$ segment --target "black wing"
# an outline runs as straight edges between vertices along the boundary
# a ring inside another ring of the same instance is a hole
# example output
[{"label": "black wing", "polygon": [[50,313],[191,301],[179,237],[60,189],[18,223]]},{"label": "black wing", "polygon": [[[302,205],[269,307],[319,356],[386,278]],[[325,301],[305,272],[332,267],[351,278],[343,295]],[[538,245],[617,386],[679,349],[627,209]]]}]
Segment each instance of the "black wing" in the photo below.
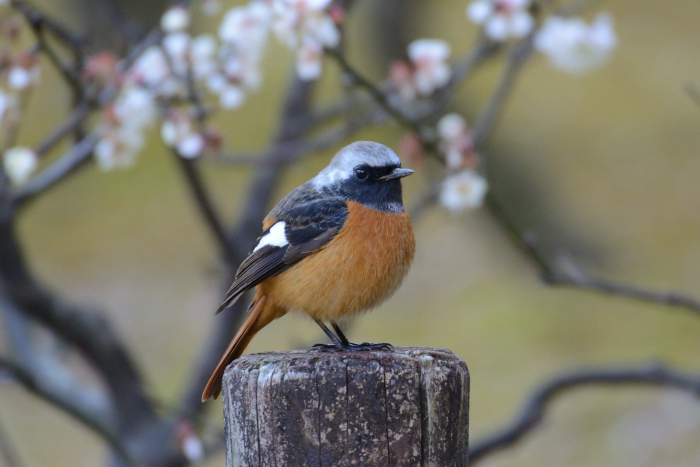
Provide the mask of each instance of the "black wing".
[{"label": "black wing", "polygon": [[324,247],[341,229],[348,215],[347,204],[341,199],[316,199],[295,206],[285,213],[274,212],[278,221],[265,231],[258,240],[259,243],[269,234],[271,229],[281,222],[285,222],[284,235],[287,244],[283,246],[265,245],[252,252],[240,266],[235,279],[217,313],[230,306],[245,292],[271,277],[276,276],[302,259]]}]

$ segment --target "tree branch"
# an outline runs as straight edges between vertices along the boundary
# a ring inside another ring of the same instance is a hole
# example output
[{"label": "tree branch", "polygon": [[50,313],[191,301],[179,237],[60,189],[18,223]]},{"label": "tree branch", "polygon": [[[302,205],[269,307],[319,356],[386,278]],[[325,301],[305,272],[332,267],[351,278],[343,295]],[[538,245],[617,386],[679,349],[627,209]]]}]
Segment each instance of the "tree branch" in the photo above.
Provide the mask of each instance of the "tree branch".
[{"label": "tree branch", "polygon": [[558,256],[558,264],[552,264],[537,248],[536,240],[533,235],[521,232],[504,210],[498,198],[490,191],[486,198],[486,205],[492,215],[522,252],[538,267],[543,282],[548,285],[568,287],[631,299],[639,301],[664,305],[689,311],[700,315],[700,301],[680,293],[671,291],[665,292],[653,291],[645,288],[613,281],[609,281],[589,276],[569,257],[562,255]]},{"label": "tree branch", "polygon": [[61,302],[36,282],[28,270],[21,250],[15,236],[12,224],[0,222],[0,281],[9,298],[28,316],[46,326],[67,342],[75,346],[84,358],[94,366],[109,388],[118,422],[117,430],[126,430],[138,426],[140,422],[155,417],[154,409],[143,387],[141,377],[129,353],[102,314],[67,305]]},{"label": "tree branch", "polygon": [[507,64],[494,93],[485,107],[481,112],[474,126],[473,135],[474,146],[478,149],[482,146],[493,129],[498,118],[501,114],[506,100],[509,95],[516,80],[518,73],[531,55],[534,50],[533,43],[533,34],[526,39],[515,45],[509,56]]},{"label": "tree branch", "polygon": [[85,138],[81,141],[70,148],[59,160],[29,181],[26,185],[12,193],[10,197],[10,204],[12,208],[20,207],[37,195],[44,192],[60,182],[78,169],[91,158],[93,151],[99,140],[99,136],[96,132]]},{"label": "tree branch", "polygon": [[636,368],[582,370],[563,375],[557,376],[543,385],[532,394],[525,404],[520,415],[513,420],[510,424],[484,439],[473,444],[470,450],[469,457],[470,464],[476,464],[485,457],[515,444],[537,427],[543,420],[549,405],[558,397],[571,390],[589,386],[603,386],[640,385],[673,388],[688,392],[696,398],[700,398],[700,375],[684,373],[656,364],[649,364]]},{"label": "tree branch", "polygon": [[[126,459],[130,458],[129,453],[112,427],[105,425],[102,420],[96,417],[91,413],[85,411],[72,400],[64,395],[56,392],[52,386],[44,384],[39,376],[18,364],[0,356],[0,368],[3,368],[11,373],[16,381],[24,387],[30,392],[68,414],[93,431],[108,442],[113,449]],[[136,465],[133,461],[130,465]]]}]

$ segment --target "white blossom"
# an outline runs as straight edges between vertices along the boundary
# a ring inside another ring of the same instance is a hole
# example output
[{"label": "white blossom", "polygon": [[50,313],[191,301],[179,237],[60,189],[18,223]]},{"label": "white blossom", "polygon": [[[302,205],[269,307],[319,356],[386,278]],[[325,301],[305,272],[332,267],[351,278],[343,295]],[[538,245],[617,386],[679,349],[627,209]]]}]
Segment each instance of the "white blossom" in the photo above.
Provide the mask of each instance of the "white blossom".
[{"label": "white blossom", "polygon": [[186,78],[189,65],[191,37],[187,32],[177,32],[168,34],[163,38],[163,47],[167,53],[169,72],[174,73],[181,79]]},{"label": "white blossom", "polygon": [[259,49],[265,44],[271,20],[272,10],[266,3],[261,0],[255,0],[246,6],[232,8],[225,14],[219,29],[219,36],[222,41],[236,45],[241,48],[251,47]]},{"label": "white blossom", "polygon": [[191,435],[186,437],[182,442],[182,449],[183,453],[188,460],[192,463],[197,463],[203,460],[205,455],[203,443],[199,437],[195,435]]},{"label": "white blossom", "polygon": [[216,67],[215,55],[217,50],[218,45],[214,36],[207,34],[203,34],[193,39],[191,43],[190,54],[190,59],[194,78],[201,79],[211,75],[215,71]]},{"label": "white blossom", "polygon": [[477,24],[483,25],[486,35],[496,41],[504,41],[510,38],[522,38],[531,32],[535,25],[534,20],[527,10],[530,6],[532,0],[477,0],[468,5],[466,13],[468,18],[473,22]]},{"label": "white blossom", "polygon": [[551,64],[556,68],[569,73],[578,74],[585,73],[601,66],[607,62],[617,44],[617,38],[614,31],[612,16],[603,13],[598,15],[590,25],[586,24],[581,18],[566,18],[554,16],[546,19],[542,27],[535,37],[535,47],[549,58]]},{"label": "white blossom", "polygon": [[274,21],[272,29],[279,40],[292,49],[297,49],[297,73],[300,78],[307,80],[317,79],[321,75],[322,67],[323,49],[336,47],[340,41],[340,34],[334,22],[325,10],[330,4],[330,0],[274,0],[273,8],[274,14]]},{"label": "white blossom", "polygon": [[433,92],[446,84],[450,77],[450,68],[446,61],[450,54],[450,46],[445,41],[434,39],[419,39],[408,45],[407,52],[410,62],[399,61],[393,64],[390,70],[390,82],[398,94],[406,101],[411,101],[421,97],[430,96]]},{"label": "white blossom", "polygon": [[38,66],[34,65],[27,67],[16,65],[9,69],[7,76],[7,83],[10,89],[17,90],[23,90],[35,85],[39,78],[39,70]]},{"label": "white blossom", "polygon": [[478,163],[478,159],[475,153],[471,131],[463,117],[455,113],[444,115],[439,121],[437,127],[437,131],[440,138],[440,149],[445,155],[447,167],[451,169],[461,169],[465,167],[474,166]]},{"label": "white blossom", "polygon": [[111,170],[117,168],[127,168],[132,166],[145,144],[145,131],[155,120],[157,116],[157,109],[155,97],[151,91],[139,85],[128,84],[123,86],[113,105],[107,108],[103,114],[103,121],[100,127],[101,137],[95,148],[95,155],[99,167],[103,170]]},{"label": "white blossom", "polygon": [[186,30],[190,23],[190,16],[189,12],[185,7],[179,6],[175,6],[168,9],[162,17],[161,20],[161,27],[165,33],[170,33]]},{"label": "white blossom", "polygon": [[446,84],[450,76],[450,66],[445,62],[451,52],[449,44],[441,40],[431,39],[420,39],[409,44],[407,51],[409,57],[414,67],[414,84],[419,94],[426,96],[432,94],[434,90],[441,87]]},{"label": "white blossom", "polygon": [[451,211],[456,213],[461,212],[468,208],[476,208],[481,206],[488,188],[488,184],[486,180],[475,172],[471,170],[464,170],[446,177],[442,184],[442,187],[439,199],[441,205]]},{"label": "white blossom", "polygon": [[206,140],[203,135],[195,130],[192,120],[183,112],[172,110],[171,113],[161,126],[161,136],[165,144],[170,147],[175,149],[180,156],[187,159],[195,158],[201,155],[205,150],[207,145]]},{"label": "white blossom", "polygon": [[297,52],[296,70],[299,77],[303,80],[313,80],[318,78],[322,72],[322,64],[323,50],[321,45],[317,42],[309,38],[305,38],[302,46]]},{"label": "white blossom", "polygon": [[458,114],[454,113],[450,113],[442,117],[437,124],[437,130],[438,134],[443,141],[452,141],[465,133],[467,128],[464,118]]},{"label": "white blossom", "polygon": [[23,185],[35,170],[38,164],[38,156],[32,149],[24,147],[14,147],[9,149],[4,153],[3,164],[5,172],[12,182],[16,185]]},{"label": "white blossom", "polygon": [[137,156],[142,151],[145,144],[145,139],[143,133],[127,126],[115,126],[105,125],[102,129],[103,133],[95,148],[95,156],[100,169],[106,171],[118,168],[128,168],[134,165]]},{"label": "white blossom", "polygon": [[180,156],[187,159],[192,159],[197,157],[202,154],[206,147],[206,141],[203,135],[199,133],[195,133],[188,135],[178,142],[177,146],[177,150]]},{"label": "white blossom", "polygon": [[155,92],[165,83],[170,75],[170,70],[167,58],[163,53],[160,47],[152,46],[147,49],[136,59],[127,76],[127,81],[142,85]]},{"label": "white blossom", "polygon": [[152,93],[141,87],[135,86],[131,86],[122,89],[114,104],[114,115],[118,123],[122,126],[130,128],[139,131],[145,127],[153,123],[157,115],[157,110],[155,101]]}]

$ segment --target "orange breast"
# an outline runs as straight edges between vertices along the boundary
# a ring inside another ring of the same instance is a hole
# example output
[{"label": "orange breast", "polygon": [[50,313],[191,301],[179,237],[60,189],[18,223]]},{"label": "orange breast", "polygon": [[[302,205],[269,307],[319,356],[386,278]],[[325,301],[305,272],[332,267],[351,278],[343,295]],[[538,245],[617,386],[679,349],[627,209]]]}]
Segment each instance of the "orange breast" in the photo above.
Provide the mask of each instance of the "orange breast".
[{"label": "orange breast", "polygon": [[346,222],[341,231],[326,247],[304,259],[285,272],[264,282],[268,297],[282,310],[305,312],[319,320],[335,320],[365,311],[379,304],[386,299],[398,288],[409,269],[415,250],[415,241],[409,217],[405,212],[395,214],[373,210],[354,202],[348,202],[349,213]]}]

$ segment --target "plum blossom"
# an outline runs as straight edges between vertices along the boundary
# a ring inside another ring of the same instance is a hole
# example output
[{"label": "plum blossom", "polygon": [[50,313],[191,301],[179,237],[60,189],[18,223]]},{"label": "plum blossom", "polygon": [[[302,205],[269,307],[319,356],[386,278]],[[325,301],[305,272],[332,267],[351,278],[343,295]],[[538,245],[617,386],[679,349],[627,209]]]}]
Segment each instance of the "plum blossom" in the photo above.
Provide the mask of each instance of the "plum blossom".
[{"label": "plum blossom", "polygon": [[112,106],[106,108],[103,114],[103,121],[100,127],[101,136],[95,148],[95,155],[99,167],[103,170],[111,170],[117,168],[127,168],[132,166],[145,144],[145,130],[151,126],[157,115],[157,110],[155,98],[149,90],[139,86],[127,86],[123,87]]},{"label": "plum blossom", "polygon": [[161,127],[161,136],[166,145],[176,150],[181,157],[188,159],[192,159],[201,155],[207,147],[207,141],[204,135],[196,130],[190,117],[185,113],[176,109],[171,109],[167,118],[163,123]]},{"label": "plum blossom", "polygon": [[190,15],[188,10],[182,6],[173,6],[165,12],[161,19],[161,27],[165,33],[170,33],[186,30],[190,23]]},{"label": "plum blossom", "polygon": [[325,10],[330,4],[332,0],[275,0],[273,6],[275,17],[272,28],[278,39],[292,49],[297,49],[297,64],[296,68],[298,76],[305,80],[317,79],[322,71],[323,49],[336,47],[340,41],[340,34],[332,18]]},{"label": "plum blossom", "polygon": [[437,131],[440,138],[440,148],[446,157],[446,164],[448,168],[453,169],[474,168],[478,163],[478,158],[475,151],[471,132],[464,118],[455,113],[444,115],[437,124]]},{"label": "plum blossom", "polygon": [[102,127],[102,135],[95,148],[95,155],[98,165],[101,170],[107,171],[119,168],[128,168],[134,165],[137,156],[143,149],[145,145],[145,139],[142,132],[135,131],[131,128],[117,125],[112,126],[106,125]]},{"label": "plum blossom", "polygon": [[472,170],[464,170],[454,174],[450,175],[443,180],[439,201],[442,206],[455,213],[461,212],[468,208],[476,208],[481,206],[488,188],[488,183],[484,178]]},{"label": "plum blossom", "polygon": [[16,185],[23,185],[35,170],[38,164],[38,155],[32,149],[24,147],[14,147],[9,149],[4,153],[3,164],[5,172],[12,182]]},{"label": "plum blossom", "polygon": [[193,39],[190,46],[189,57],[192,68],[192,72],[195,78],[202,79],[212,74],[216,68],[216,63],[215,56],[218,46],[216,39],[211,34],[202,34]]},{"label": "plum blossom", "polygon": [[261,0],[255,0],[246,6],[233,8],[226,13],[219,29],[219,36],[223,43],[218,54],[218,62],[206,79],[209,90],[219,95],[221,106],[225,108],[236,108],[243,104],[246,95],[245,91],[256,90],[260,84],[260,62],[270,26],[272,11],[271,7]]},{"label": "plum blossom", "polygon": [[154,95],[167,97],[177,95],[182,89],[182,85],[178,79],[172,75],[169,62],[166,56],[161,48],[157,46],[151,46],[136,60],[128,72],[126,78],[126,83],[141,86],[151,91]]},{"label": "plum blossom", "polygon": [[5,77],[8,87],[12,90],[21,91],[33,86],[38,82],[40,73],[38,63],[38,58],[35,52],[26,52],[17,56],[10,65]]},{"label": "plum blossom", "polygon": [[477,0],[468,5],[466,13],[468,18],[476,24],[483,25],[486,35],[493,40],[501,42],[513,38],[522,38],[529,34],[533,29],[535,24],[534,20],[528,11],[532,0]]},{"label": "plum blossom", "polygon": [[151,93],[146,89],[139,87],[126,87],[119,95],[115,101],[114,106],[114,118],[120,125],[135,129],[141,129],[151,124],[155,119],[157,115],[157,110],[155,101]]},{"label": "plum blossom", "polygon": [[608,14],[603,13],[598,15],[590,25],[586,24],[581,18],[566,18],[554,16],[546,19],[542,27],[535,37],[535,47],[547,56],[553,67],[572,74],[580,74],[585,73],[601,66],[607,62],[617,43],[617,38],[614,30],[612,17]]},{"label": "plum blossom", "polygon": [[237,7],[231,9],[225,14],[219,29],[219,37],[224,43],[233,44],[242,48],[249,47],[253,47],[260,50],[265,44],[272,17],[272,8],[262,0],[255,0],[245,6]]},{"label": "plum blossom", "polygon": [[218,45],[213,36],[205,34],[192,38],[187,32],[173,32],[163,37],[162,46],[151,46],[137,59],[126,74],[125,79],[126,84],[144,87],[158,97],[169,98],[184,95],[187,89],[188,74],[191,70],[193,78],[202,79],[212,74],[216,68],[215,54]]},{"label": "plum blossom", "polygon": [[429,95],[436,89],[446,84],[450,76],[450,66],[444,62],[449,56],[451,51],[449,45],[445,42],[441,40],[429,39],[420,39],[409,44],[407,51],[410,59],[414,67],[414,78],[415,86],[419,94],[424,95]]},{"label": "plum blossom", "polygon": [[446,61],[450,54],[450,47],[445,41],[434,39],[420,39],[409,44],[407,51],[410,62],[397,62],[392,65],[390,72],[390,82],[404,100],[411,101],[419,97],[429,96],[437,89],[443,86],[450,80],[450,68]]}]

